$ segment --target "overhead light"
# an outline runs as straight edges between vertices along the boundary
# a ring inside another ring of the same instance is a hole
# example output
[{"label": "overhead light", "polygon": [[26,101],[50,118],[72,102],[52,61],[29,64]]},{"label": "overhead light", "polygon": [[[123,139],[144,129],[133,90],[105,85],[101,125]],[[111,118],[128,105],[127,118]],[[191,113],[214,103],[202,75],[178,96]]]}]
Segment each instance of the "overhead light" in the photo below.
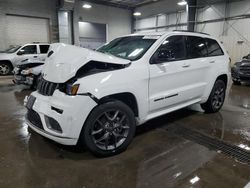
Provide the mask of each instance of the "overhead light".
[{"label": "overhead light", "polygon": [[136,16],[141,16],[142,15],[141,12],[134,12],[133,15]]},{"label": "overhead light", "polygon": [[187,2],[184,0],[181,1],[177,3],[177,4],[181,6],[183,6],[187,5]]},{"label": "overhead light", "polygon": [[88,4],[89,3],[84,3],[82,7],[86,9],[88,9],[92,8],[92,5]]}]

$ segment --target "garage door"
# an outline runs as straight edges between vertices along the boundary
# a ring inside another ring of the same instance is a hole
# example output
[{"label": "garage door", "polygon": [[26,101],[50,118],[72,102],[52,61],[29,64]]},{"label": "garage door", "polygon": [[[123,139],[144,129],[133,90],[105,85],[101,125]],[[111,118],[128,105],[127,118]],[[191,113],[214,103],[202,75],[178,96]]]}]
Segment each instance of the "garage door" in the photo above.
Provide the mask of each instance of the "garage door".
[{"label": "garage door", "polygon": [[49,42],[49,30],[48,19],[32,18],[28,17],[16,16],[12,16],[8,15],[7,18],[7,44],[10,45],[15,45],[28,43],[35,42]]}]

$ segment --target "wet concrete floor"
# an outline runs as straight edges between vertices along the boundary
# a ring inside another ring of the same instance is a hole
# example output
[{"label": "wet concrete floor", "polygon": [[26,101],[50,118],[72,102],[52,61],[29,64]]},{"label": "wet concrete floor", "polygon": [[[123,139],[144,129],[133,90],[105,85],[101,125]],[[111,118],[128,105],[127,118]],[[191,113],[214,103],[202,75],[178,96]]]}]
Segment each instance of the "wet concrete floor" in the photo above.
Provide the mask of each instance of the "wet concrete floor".
[{"label": "wet concrete floor", "polygon": [[134,187],[212,187],[244,187],[250,182],[250,165],[239,161],[232,156],[224,154],[218,150],[212,149],[174,133],[170,131],[172,127],[180,126],[196,131],[213,138],[242,148],[250,153],[250,86],[232,86],[223,108],[218,114],[204,114],[196,107],[184,109],[153,120],[139,127],[132,143],[124,153],[110,158],[96,158],[88,152],[75,147],[66,147],[50,141],[36,134],[27,132],[27,128],[24,122],[24,115],[26,111],[23,105],[23,98],[31,92],[23,86],[14,86],[11,81],[11,77],[0,77],[0,148],[0,187],[38,188],[43,187],[47,188],[54,187],[84,188],[99,187],[103,188]]}]

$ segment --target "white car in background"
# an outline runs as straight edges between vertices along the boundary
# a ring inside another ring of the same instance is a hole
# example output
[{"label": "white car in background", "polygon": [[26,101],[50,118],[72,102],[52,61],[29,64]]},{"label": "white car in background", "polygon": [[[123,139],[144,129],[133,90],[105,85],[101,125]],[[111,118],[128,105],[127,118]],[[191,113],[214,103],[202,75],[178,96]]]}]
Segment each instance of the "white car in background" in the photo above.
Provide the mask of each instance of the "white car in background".
[{"label": "white car in background", "polygon": [[42,70],[44,66],[45,61],[36,61],[26,60],[21,62],[13,69],[14,77],[13,82],[18,85],[22,84],[23,85],[27,85],[31,87],[31,89],[36,89],[39,79],[41,75]]},{"label": "white car in background", "polygon": [[25,99],[25,104],[28,110],[26,117],[26,122],[30,128],[42,135],[59,143],[67,145],[83,144],[88,150],[99,156],[110,156],[124,151],[132,140],[135,133],[136,126],[167,113],[198,103],[208,113],[214,113],[219,111],[223,105],[230,73],[229,72],[229,56],[218,40],[206,34],[176,31],[164,33],[135,34],[118,38],[114,40],[95,51],[64,44],[53,44],[42,72],[42,78],[38,85],[38,89]]},{"label": "white car in background", "polygon": [[0,52],[0,75],[7,75],[11,73],[12,73],[13,70],[19,63],[20,62],[27,60],[34,61],[44,61],[47,55],[50,45],[45,43],[35,43],[31,44],[26,44],[22,46],[18,46],[12,47],[4,51]]}]

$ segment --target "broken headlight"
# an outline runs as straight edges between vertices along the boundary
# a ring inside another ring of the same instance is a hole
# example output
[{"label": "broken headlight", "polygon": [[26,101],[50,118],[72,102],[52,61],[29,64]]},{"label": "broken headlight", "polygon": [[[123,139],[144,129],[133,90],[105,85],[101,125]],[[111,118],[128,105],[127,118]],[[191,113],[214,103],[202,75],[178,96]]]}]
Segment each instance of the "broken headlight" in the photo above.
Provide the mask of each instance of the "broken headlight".
[{"label": "broken headlight", "polygon": [[21,73],[23,75],[28,75],[32,73],[32,69],[30,68],[31,69],[22,70]]},{"label": "broken headlight", "polygon": [[80,86],[80,84],[67,84],[66,87],[66,94],[71,95],[76,95]]}]

